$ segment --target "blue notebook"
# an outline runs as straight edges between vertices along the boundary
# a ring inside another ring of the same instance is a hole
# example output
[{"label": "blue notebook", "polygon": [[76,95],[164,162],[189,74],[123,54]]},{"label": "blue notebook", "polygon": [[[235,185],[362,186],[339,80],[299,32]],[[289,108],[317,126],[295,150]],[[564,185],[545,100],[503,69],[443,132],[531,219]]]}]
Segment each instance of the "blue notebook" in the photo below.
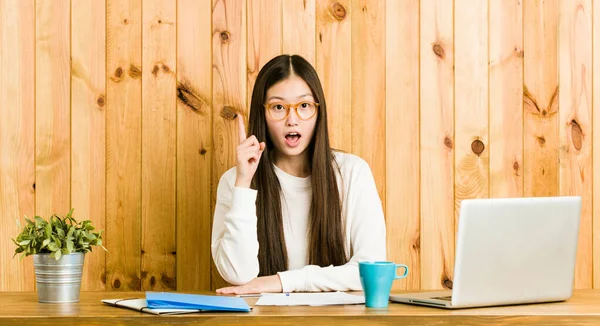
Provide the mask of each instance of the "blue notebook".
[{"label": "blue notebook", "polygon": [[154,292],[148,291],[146,294],[146,300],[149,308],[176,309],[197,309],[207,311],[226,311],[247,312],[251,311],[251,309],[243,298],[212,295],[206,295],[188,294],[168,292]]}]

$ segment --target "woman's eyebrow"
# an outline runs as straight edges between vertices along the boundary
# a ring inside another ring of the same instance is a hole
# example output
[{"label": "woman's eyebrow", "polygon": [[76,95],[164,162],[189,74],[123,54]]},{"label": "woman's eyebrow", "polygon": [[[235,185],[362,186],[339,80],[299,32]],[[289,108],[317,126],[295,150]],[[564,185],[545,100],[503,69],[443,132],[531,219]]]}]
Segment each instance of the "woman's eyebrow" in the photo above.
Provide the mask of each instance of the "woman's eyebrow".
[{"label": "woman's eyebrow", "polygon": [[[267,99],[267,101],[268,101],[276,99],[277,100],[285,101],[286,100],[282,97],[276,96],[272,96]],[[307,97],[312,97],[312,94],[308,93],[304,94],[296,97],[298,98],[296,99]]]},{"label": "woman's eyebrow", "polygon": [[272,99],[277,99],[283,101],[284,99],[284,98],[277,96],[272,96],[268,98],[267,101],[274,100]]}]

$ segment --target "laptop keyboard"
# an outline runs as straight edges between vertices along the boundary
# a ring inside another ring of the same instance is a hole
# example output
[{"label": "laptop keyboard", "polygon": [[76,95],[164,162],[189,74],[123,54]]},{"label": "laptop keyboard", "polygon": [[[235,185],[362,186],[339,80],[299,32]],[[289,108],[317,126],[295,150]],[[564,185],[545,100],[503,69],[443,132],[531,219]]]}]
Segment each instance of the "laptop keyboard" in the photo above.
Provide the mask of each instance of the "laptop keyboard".
[{"label": "laptop keyboard", "polygon": [[433,297],[430,299],[436,299],[440,300],[451,301],[452,297],[453,296],[443,296],[439,297]]}]

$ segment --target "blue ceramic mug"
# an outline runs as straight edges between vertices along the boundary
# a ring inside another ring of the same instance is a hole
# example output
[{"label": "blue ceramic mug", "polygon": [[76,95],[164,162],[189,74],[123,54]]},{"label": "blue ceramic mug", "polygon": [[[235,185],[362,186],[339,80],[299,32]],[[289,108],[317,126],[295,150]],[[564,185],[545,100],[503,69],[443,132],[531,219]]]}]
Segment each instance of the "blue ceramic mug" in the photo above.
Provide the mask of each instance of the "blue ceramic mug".
[{"label": "blue ceramic mug", "polygon": [[[365,306],[371,308],[383,308],[388,307],[389,297],[393,281],[397,279],[405,278],[408,274],[408,266],[403,264],[397,264],[387,261],[377,261],[373,262],[365,261],[363,262],[359,262],[359,274],[365,298]],[[405,269],[403,275],[398,275],[396,272],[398,267],[402,267]]]}]

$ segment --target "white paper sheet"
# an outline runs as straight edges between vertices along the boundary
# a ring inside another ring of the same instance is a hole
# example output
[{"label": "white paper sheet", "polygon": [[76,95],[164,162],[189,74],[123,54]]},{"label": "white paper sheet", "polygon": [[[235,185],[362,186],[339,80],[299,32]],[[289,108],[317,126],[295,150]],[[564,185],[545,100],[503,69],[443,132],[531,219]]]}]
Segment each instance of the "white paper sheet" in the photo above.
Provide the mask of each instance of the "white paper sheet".
[{"label": "white paper sheet", "polygon": [[314,293],[263,293],[262,295],[255,305],[270,306],[295,306],[304,305],[313,306],[336,305],[359,304],[364,304],[365,300],[363,295],[355,295],[342,292],[316,292]]},{"label": "white paper sheet", "polygon": [[113,306],[117,306],[132,309],[137,311],[160,315],[161,314],[178,314],[200,312],[200,310],[196,309],[172,309],[152,308],[148,308],[146,299],[141,298],[137,299],[110,299],[100,300],[104,303]]}]

